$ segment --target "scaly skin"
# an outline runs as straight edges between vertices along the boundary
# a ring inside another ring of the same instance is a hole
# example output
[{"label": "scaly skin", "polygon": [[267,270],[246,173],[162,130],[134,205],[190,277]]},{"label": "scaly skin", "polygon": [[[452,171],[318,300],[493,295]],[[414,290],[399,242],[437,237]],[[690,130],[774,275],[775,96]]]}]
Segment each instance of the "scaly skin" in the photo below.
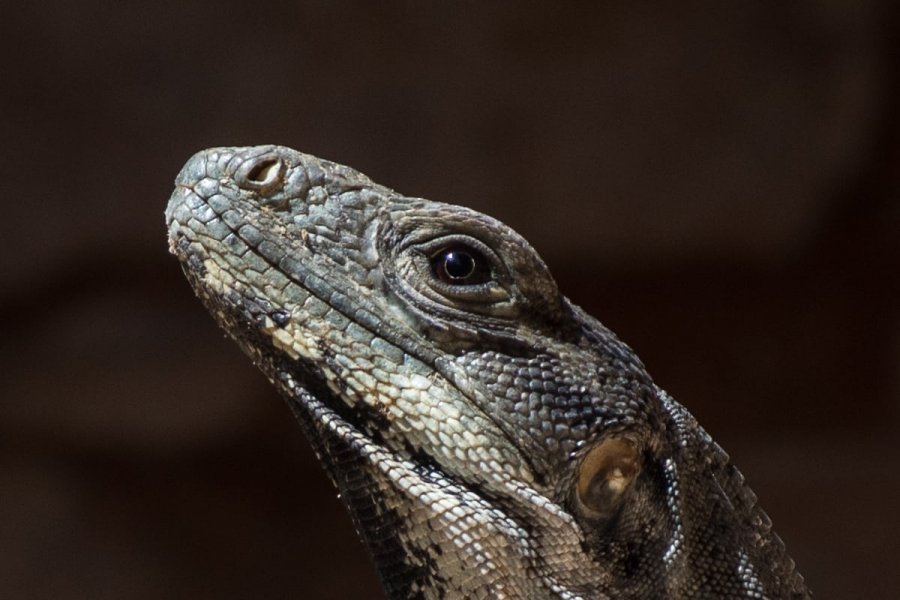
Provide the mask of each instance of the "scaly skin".
[{"label": "scaly skin", "polygon": [[374,559],[390,598],[804,598],[810,593],[739,472],[688,412],[654,384],[636,355],[604,327],[562,296],[543,262],[527,242],[502,223],[465,208],[399,195],[349,168],[282,147],[216,148],[196,154],[182,169],[166,212],[171,251],[178,257],[193,288],[217,320],[285,396],[338,489]]}]

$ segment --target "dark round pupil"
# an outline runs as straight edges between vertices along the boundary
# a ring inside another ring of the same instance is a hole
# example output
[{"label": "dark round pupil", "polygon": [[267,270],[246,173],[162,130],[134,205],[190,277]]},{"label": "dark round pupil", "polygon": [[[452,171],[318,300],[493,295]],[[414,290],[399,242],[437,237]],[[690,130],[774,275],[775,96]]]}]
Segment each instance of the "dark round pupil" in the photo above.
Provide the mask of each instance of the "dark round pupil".
[{"label": "dark round pupil", "polygon": [[443,262],[444,271],[450,279],[463,279],[469,277],[474,273],[476,265],[475,259],[469,254],[461,251],[449,251],[444,255]]},{"label": "dark round pupil", "polygon": [[489,262],[479,250],[460,244],[461,245],[445,246],[430,256],[430,265],[433,276],[438,280],[446,284],[454,286],[476,286],[486,283],[492,279],[492,273]]}]

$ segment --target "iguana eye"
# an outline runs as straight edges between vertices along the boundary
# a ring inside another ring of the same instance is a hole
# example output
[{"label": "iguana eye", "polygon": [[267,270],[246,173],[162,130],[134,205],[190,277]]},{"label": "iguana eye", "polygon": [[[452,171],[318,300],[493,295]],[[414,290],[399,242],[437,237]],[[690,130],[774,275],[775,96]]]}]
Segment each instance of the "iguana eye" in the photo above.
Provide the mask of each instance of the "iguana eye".
[{"label": "iguana eye", "polygon": [[607,438],[588,452],[579,467],[576,488],[576,496],[580,505],[590,517],[610,517],[620,504],[625,494],[640,471],[639,452],[633,442],[625,438]]},{"label": "iguana eye", "polygon": [[484,283],[491,279],[491,270],[488,260],[479,252],[475,249],[460,245],[457,245],[441,249],[430,258],[430,262],[433,273],[438,280],[451,285],[476,285]]},{"label": "iguana eye", "polygon": [[457,310],[467,310],[498,315],[510,299],[511,278],[502,260],[489,245],[472,236],[460,233],[449,234],[419,241],[413,238],[408,245],[399,247],[401,252],[398,267],[409,287],[428,299]]}]

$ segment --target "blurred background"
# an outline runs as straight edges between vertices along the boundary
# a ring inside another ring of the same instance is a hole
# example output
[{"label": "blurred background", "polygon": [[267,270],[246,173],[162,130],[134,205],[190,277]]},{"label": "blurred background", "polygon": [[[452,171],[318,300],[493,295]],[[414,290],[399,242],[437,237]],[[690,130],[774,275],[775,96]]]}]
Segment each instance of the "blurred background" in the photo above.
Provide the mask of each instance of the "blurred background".
[{"label": "blurred background", "polygon": [[3,247],[0,258],[0,598],[379,598],[377,578],[344,512],[285,405],[197,302],[167,249],[163,212],[176,172],[192,153],[208,146],[277,143],[345,163],[406,194],[466,205],[505,220],[534,244],[550,265],[562,290],[634,346],[659,384],[688,406],[743,470],[808,581],[820,598],[900,598],[900,155],[900,9],[888,0],[643,3],[503,4],[498,3],[157,1],[147,2],[20,2],[4,11],[0,32]]}]

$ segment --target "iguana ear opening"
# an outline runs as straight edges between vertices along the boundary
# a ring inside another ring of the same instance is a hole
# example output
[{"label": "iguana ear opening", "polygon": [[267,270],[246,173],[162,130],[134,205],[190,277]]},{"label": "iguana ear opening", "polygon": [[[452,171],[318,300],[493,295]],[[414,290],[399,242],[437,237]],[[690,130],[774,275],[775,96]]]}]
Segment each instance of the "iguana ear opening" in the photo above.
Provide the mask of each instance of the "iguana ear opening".
[{"label": "iguana ear opening", "polygon": [[576,484],[575,496],[580,507],[588,516],[596,518],[609,518],[619,507],[624,497],[641,470],[638,448],[632,440],[622,437],[607,438],[587,452],[579,467]]}]

